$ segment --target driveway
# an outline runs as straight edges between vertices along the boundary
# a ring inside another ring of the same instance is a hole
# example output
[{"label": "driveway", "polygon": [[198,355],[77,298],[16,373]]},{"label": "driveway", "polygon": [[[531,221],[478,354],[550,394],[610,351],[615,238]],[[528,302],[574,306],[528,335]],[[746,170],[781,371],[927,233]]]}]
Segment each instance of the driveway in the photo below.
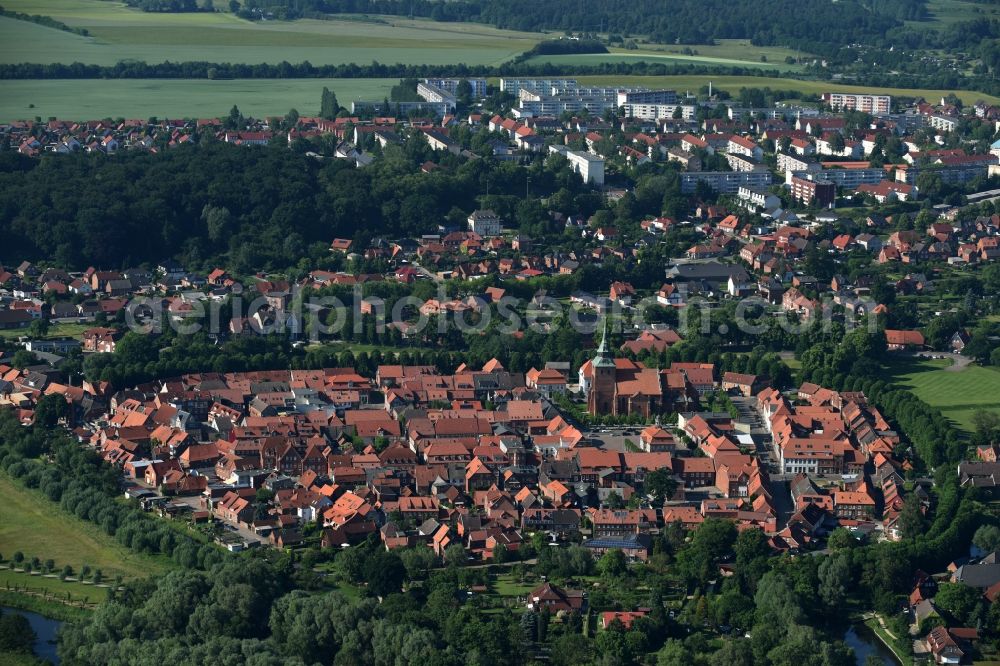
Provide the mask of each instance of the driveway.
[{"label": "driveway", "polygon": [[922,352],[916,352],[914,355],[921,358],[946,358],[951,360],[952,364],[942,369],[948,372],[959,372],[963,370],[972,363],[972,359],[956,353],[950,352],[938,352],[924,351]]}]

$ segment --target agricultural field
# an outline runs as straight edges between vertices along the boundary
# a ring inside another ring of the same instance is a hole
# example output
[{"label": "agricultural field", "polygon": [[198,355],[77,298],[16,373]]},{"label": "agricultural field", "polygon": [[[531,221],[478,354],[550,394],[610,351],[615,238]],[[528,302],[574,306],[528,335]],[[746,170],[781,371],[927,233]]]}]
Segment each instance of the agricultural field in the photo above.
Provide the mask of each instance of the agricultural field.
[{"label": "agricultural field", "polygon": [[145,13],[117,3],[98,0],[6,0],[1,4],[8,10],[49,16],[72,27],[85,28],[91,35],[87,37],[8,18],[0,18],[0,63],[84,63],[110,66],[124,59],[158,63],[166,61],[202,61],[257,64],[308,61],[316,65],[379,62],[389,64],[401,63],[497,65],[534,46],[544,35],[501,30],[478,24],[441,23],[392,17],[356,17],[339,20],[313,20],[250,22],[227,13]]},{"label": "agricultural field", "polygon": [[933,20],[920,22],[912,21],[906,24],[913,28],[936,29],[945,28],[951,24],[983,18],[994,20],[1000,19],[1000,6],[986,2],[977,2],[973,0],[929,0],[927,5]]},{"label": "agricultural field", "polygon": [[607,54],[551,55],[534,56],[528,62],[567,65],[592,65],[604,63],[626,63],[641,62],[714,66],[737,67],[795,72],[801,71],[804,67],[799,64],[787,64],[784,60],[788,57],[796,58],[809,55],[781,47],[756,47],[746,40],[720,40],[715,45],[694,45],[687,47],[642,43],[638,50],[613,49]]},{"label": "agricultural field", "polygon": [[165,571],[170,565],[166,560],[139,555],[120,545],[98,528],[62,511],[57,504],[50,502],[39,493],[20,487],[5,476],[0,476],[0,542],[3,546],[3,556],[8,559],[16,551],[21,551],[27,559],[36,556],[42,560],[53,559],[59,568],[68,563],[76,572],[85,564],[101,569],[106,579],[113,580],[119,574],[127,579],[143,577]]},{"label": "agricultural field", "polygon": [[601,54],[542,55],[530,58],[528,62],[534,64],[550,64],[568,66],[589,66],[610,63],[635,63],[642,62],[675,65],[695,65],[729,67],[739,67],[749,69],[776,70],[783,72],[801,71],[803,66],[795,64],[787,64],[782,61],[776,62],[757,62],[697,55],[669,54],[635,51],[616,51],[611,53]]},{"label": "agricultural field", "polygon": [[951,361],[910,358],[893,362],[890,366],[893,379],[902,386],[911,390],[920,398],[933,407],[939,408],[945,416],[954,421],[956,425],[969,432],[973,431],[972,420],[973,414],[979,410],[986,410],[1000,413],[1000,369],[970,365],[960,370],[950,370]]},{"label": "agricultural field", "polygon": [[117,80],[11,80],[2,82],[4,94],[0,96],[0,121],[55,117],[73,119],[176,117],[218,117],[227,115],[235,103],[246,116],[262,117],[282,115],[295,107],[303,116],[319,113],[322,87],[326,86],[336,94],[341,105],[349,108],[351,100],[368,99],[383,100],[399,79],[263,79],[221,80],[121,79]]}]

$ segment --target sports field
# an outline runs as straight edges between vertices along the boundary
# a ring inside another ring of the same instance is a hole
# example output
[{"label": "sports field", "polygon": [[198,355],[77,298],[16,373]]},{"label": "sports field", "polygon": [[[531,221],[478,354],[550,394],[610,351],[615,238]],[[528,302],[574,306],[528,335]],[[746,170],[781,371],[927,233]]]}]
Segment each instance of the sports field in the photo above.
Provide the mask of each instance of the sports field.
[{"label": "sports field", "polygon": [[8,10],[49,16],[70,26],[88,29],[88,37],[9,18],[0,18],[0,63],[73,63],[112,65],[124,59],[151,62],[205,61],[254,64],[308,61],[316,65],[378,62],[388,64],[403,63],[488,65],[501,63],[530,48],[544,35],[501,30],[478,24],[444,23],[388,17],[354,20],[246,21],[228,13],[149,13],[131,9],[119,3],[100,0],[4,0],[0,4]]},{"label": "sports field", "polygon": [[97,527],[66,513],[39,493],[22,488],[5,476],[0,476],[0,544],[3,556],[8,559],[17,551],[21,551],[27,559],[37,556],[40,560],[53,559],[60,569],[68,563],[77,572],[85,564],[101,569],[106,579],[113,580],[120,573],[125,579],[143,577],[162,572],[169,566],[165,560],[136,554],[116,542]]},{"label": "sports field", "polygon": [[950,360],[911,359],[895,361],[890,367],[894,379],[901,385],[911,390],[920,398],[933,407],[939,408],[945,416],[967,431],[973,431],[972,417],[975,412],[982,409],[1000,413],[1000,369],[970,365],[959,371],[946,370],[951,364]]}]

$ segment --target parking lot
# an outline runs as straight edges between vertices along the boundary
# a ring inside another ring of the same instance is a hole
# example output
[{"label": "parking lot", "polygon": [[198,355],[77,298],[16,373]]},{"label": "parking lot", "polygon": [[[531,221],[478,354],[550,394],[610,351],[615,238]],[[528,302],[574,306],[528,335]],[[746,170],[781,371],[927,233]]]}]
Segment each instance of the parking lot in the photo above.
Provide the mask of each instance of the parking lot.
[{"label": "parking lot", "polygon": [[646,426],[608,426],[584,431],[585,437],[594,441],[602,448],[614,451],[629,452],[629,448],[626,444],[626,440],[631,441],[638,450],[640,443],[640,434]]}]

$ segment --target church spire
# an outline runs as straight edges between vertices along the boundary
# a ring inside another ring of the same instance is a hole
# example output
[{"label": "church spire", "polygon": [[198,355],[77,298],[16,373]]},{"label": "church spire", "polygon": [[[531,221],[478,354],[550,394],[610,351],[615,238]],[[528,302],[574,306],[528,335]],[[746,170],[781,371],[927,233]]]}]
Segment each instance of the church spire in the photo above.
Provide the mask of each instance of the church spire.
[{"label": "church spire", "polygon": [[608,330],[607,319],[605,318],[603,322],[603,330],[602,339],[597,351],[599,355],[608,355],[607,338]]},{"label": "church spire", "polygon": [[609,350],[608,343],[608,323],[606,317],[603,326],[603,333],[601,342],[599,346],[595,357],[592,362],[593,367],[615,367],[613,356]]}]

